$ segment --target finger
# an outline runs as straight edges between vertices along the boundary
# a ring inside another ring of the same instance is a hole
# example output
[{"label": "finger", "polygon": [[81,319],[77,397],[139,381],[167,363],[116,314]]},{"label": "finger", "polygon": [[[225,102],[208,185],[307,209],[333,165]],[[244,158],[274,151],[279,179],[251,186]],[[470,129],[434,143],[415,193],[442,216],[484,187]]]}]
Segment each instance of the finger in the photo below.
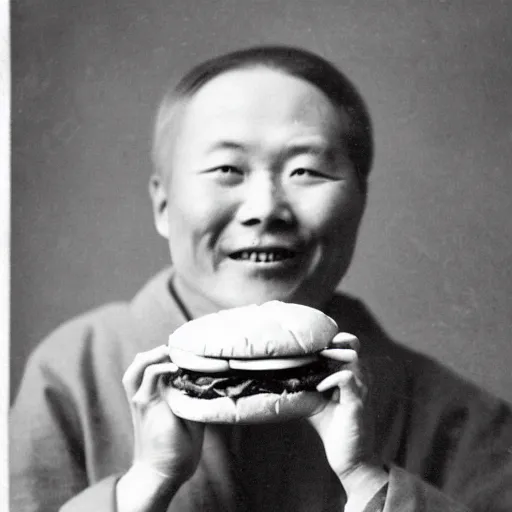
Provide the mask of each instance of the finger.
[{"label": "finger", "polygon": [[350,349],[357,351],[355,352],[360,352],[360,347],[361,345],[359,339],[354,335],[349,333],[343,332],[339,332],[333,339],[329,345],[329,348]]},{"label": "finger", "polygon": [[149,365],[169,361],[168,349],[166,345],[162,345],[151,350],[137,354],[131,364],[126,371],[123,377],[122,382],[126,392],[130,397],[134,394],[140,386],[143,376],[145,370]]},{"label": "finger", "polygon": [[325,349],[319,353],[321,356],[341,362],[348,363],[353,363],[358,359],[358,355],[356,351],[351,349]]},{"label": "finger", "polygon": [[342,370],[330,375],[320,382],[316,387],[317,391],[322,393],[329,390],[329,389],[342,386],[346,384],[353,374],[350,370]]},{"label": "finger", "polygon": [[142,382],[140,387],[132,398],[132,403],[143,405],[149,403],[155,396],[159,396],[158,389],[158,384],[160,376],[166,374],[178,372],[178,368],[173,362],[165,362],[163,363],[153,364],[149,366],[144,370]]},{"label": "finger", "polygon": [[353,395],[363,399],[364,391],[364,387],[361,381],[357,378],[352,370],[345,369],[331,375],[330,375],[318,384],[317,391],[324,392],[337,387],[343,391],[349,390]]}]

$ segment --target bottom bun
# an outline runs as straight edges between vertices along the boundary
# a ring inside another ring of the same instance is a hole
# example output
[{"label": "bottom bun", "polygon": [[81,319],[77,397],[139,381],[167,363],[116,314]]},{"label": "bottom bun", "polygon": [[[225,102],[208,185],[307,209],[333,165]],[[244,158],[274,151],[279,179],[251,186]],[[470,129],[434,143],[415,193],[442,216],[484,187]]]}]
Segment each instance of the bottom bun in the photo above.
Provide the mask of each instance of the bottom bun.
[{"label": "bottom bun", "polygon": [[240,424],[277,423],[310,416],[320,412],[325,406],[326,400],[320,393],[304,391],[282,395],[267,393],[256,394],[240,398],[235,401],[226,397],[211,399],[203,399],[192,397],[171,386],[164,391],[170,407],[175,415],[188,420],[205,423]]}]

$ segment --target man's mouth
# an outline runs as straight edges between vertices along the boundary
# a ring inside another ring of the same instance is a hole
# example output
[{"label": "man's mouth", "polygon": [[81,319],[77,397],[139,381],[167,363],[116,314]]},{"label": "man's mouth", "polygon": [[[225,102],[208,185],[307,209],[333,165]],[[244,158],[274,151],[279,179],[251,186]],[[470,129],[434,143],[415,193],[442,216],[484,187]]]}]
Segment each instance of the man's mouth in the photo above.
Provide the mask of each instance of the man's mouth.
[{"label": "man's mouth", "polygon": [[256,263],[270,263],[284,261],[293,259],[298,255],[297,251],[286,249],[279,249],[260,250],[242,250],[234,252],[228,255],[232,259],[242,261],[250,261]]}]

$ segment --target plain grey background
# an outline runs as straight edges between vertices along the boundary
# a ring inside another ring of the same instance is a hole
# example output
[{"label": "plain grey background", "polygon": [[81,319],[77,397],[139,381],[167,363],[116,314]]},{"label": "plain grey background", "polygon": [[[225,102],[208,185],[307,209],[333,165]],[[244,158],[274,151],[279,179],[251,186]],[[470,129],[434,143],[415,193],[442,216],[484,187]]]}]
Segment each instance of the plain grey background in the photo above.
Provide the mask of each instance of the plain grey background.
[{"label": "plain grey background", "polygon": [[146,190],[151,168],[149,156],[151,125],[155,109],[167,83],[176,81],[189,67],[206,58],[228,50],[261,43],[285,43],[306,47],[334,61],[353,79],[368,102],[375,124],[377,154],[370,186],[369,203],[356,256],[343,287],[364,299],[391,334],[409,346],[434,356],[468,378],[512,401],[512,348],[510,335],[512,312],[512,172],[512,29],[511,5],[508,1],[448,0],[314,0],[109,0],[21,0],[12,3],[13,82],[12,251],[12,391],[16,390],[27,355],[46,334],[72,316],[110,300],[129,299],[152,274],[167,263],[166,245],[154,232]]}]

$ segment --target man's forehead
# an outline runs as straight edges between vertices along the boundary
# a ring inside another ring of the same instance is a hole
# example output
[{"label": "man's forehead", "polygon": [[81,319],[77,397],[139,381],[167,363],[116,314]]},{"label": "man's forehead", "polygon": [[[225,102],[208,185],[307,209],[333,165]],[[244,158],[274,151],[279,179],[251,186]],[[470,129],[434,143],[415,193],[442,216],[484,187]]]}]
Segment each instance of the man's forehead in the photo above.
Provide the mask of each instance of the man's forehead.
[{"label": "man's forehead", "polygon": [[214,138],[218,135],[227,140],[255,136],[259,130],[268,132],[286,130],[289,136],[302,137],[326,136],[334,130],[339,134],[340,128],[348,128],[348,116],[334,106],[331,102],[319,89],[305,81],[280,72],[263,68],[229,72],[214,79],[202,87],[193,97],[188,100],[181,117],[179,131],[198,138]]},{"label": "man's forehead", "polygon": [[271,116],[294,117],[298,120],[308,117],[336,114],[334,107],[328,98],[317,87],[302,79],[289,75],[284,72],[263,67],[233,70],[214,78],[200,88],[187,102],[186,115],[192,117],[200,117],[223,118],[230,120],[241,117],[265,118]]},{"label": "man's forehead", "polygon": [[[306,152],[328,155],[344,151],[345,145],[343,141],[350,128],[349,116],[345,111],[335,106],[320,89],[304,80],[273,69],[259,67],[229,71],[209,81],[190,97],[175,104],[172,123],[162,144],[165,148],[165,167],[169,167],[180,155],[210,151],[215,147],[256,146],[277,154],[288,152],[286,145],[305,146],[309,145],[310,149]],[[309,142],[316,138],[318,143]]]}]

